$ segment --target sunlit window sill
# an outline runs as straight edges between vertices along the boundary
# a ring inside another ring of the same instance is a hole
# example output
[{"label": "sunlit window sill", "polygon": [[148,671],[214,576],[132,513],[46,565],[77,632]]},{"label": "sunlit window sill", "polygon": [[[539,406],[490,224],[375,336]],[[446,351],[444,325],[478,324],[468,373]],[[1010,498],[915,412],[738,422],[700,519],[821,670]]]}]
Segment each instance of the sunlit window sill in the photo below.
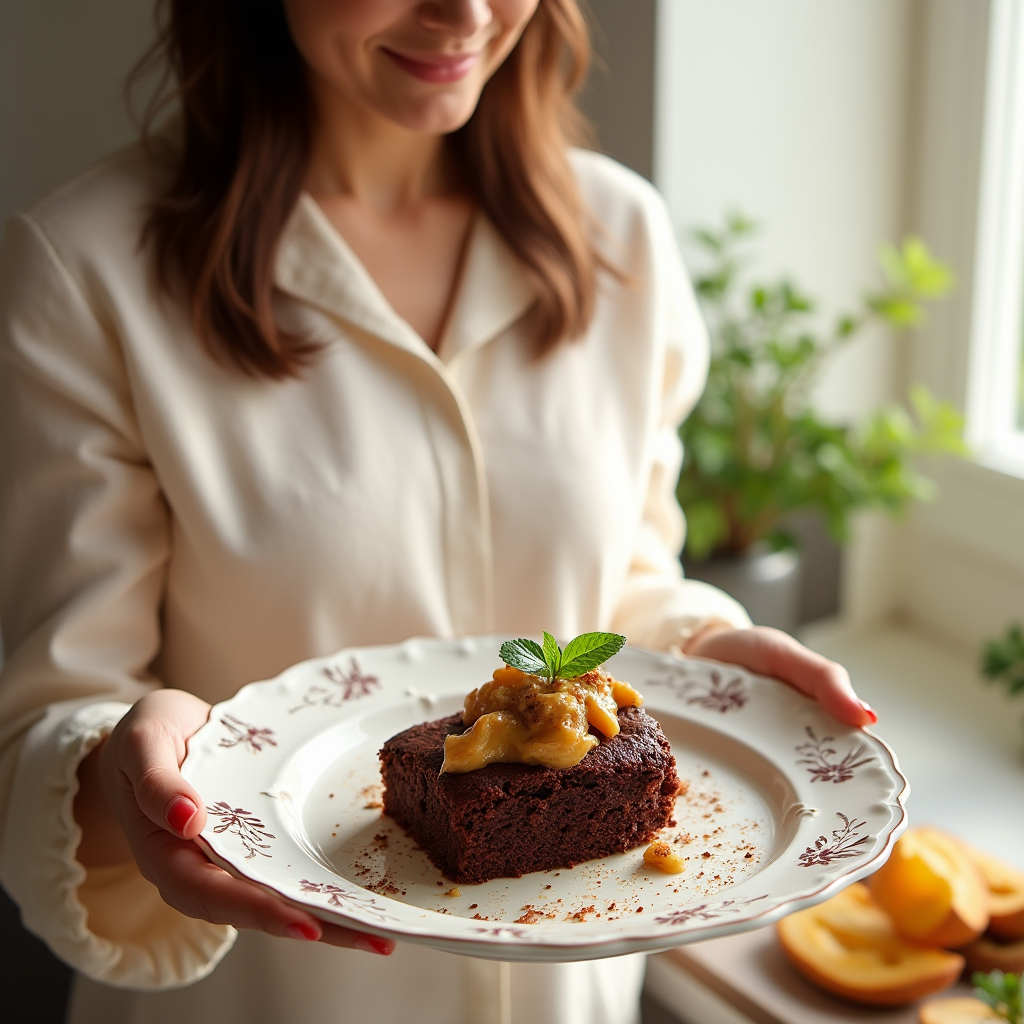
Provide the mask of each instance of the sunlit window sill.
[{"label": "sunlit window sill", "polygon": [[[1021,811],[1024,788],[1024,699],[1014,702],[982,681],[976,661],[945,647],[939,640],[908,628],[887,628],[855,633],[833,624],[808,628],[802,638],[813,648],[847,666],[860,695],[878,710],[880,719],[875,731],[893,747],[912,786],[908,807],[911,823],[932,823],[964,837],[1024,868],[1024,815]],[[789,1024],[765,1009],[742,1014],[665,955],[651,959],[647,989],[656,1000],[689,1024],[751,1024],[760,1020]],[[794,1016],[791,1024],[801,1022],[806,1018]],[[855,1011],[843,1020],[860,1018]],[[877,1013],[863,1018],[876,1021]]]},{"label": "sunlit window sill", "polygon": [[[969,658],[940,639],[908,628],[877,629],[866,633],[851,633],[834,626],[809,627],[802,639],[813,648],[847,666],[858,691],[878,712],[880,719],[875,731],[893,746],[913,788],[908,806],[911,822],[928,822],[972,838],[973,842],[1024,867],[1024,814],[1020,814],[1024,785],[1024,700],[1011,701],[1004,690],[987,685],[979,672],[980,652]],[[993,634],[1004,624],[993,624]]]},{"label": "sunlit window sill", "polygon": [[985,471],[1006,477],[1015,482],[1019,494],[1024,487],[1024,433],[1018,433],[1005,440],[1003,444],[989,447],[976,453],[972,461],[974,465]]}]

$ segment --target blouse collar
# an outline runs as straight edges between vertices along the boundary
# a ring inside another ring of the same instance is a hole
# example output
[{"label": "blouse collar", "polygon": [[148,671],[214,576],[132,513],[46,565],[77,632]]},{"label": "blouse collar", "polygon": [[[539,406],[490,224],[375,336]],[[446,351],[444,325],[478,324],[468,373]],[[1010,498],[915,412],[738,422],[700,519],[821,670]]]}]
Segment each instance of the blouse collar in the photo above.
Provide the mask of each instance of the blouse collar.
[{"label": "blouse collar", "polygon": [[[303,192],[283,234],[277,256],[275,282],[279,289],[383,340],[422,357],[434,355],[422,338],[393,308],[359,259],[310,195]],[[447,364],[464,351],[494,339],[519,319],[531,307],[536,293],[524,267],[488,219],[479,211],[475,216],[455,297],[438,350],[438,357]]]}]

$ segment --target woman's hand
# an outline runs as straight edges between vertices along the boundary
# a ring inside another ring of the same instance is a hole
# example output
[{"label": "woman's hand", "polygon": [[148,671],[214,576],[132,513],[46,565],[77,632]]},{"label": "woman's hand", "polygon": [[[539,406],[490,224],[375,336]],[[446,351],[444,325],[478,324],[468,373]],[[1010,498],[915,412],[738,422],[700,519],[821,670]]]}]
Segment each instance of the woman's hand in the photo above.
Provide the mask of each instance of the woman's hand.
[{"label": "woman's hand", "polygon": [[735,629],[717,622],[694,635],[682,650],[688,656],[704,657],[739,665],[761,675],[777,678],[818,701],[823,707],[840,721],[856,726],[872,725],[877,722],[877,715],[871,707],[857,697],[845,668],[813,652],[789,635],[779,630],[766,627]]},{"label": "woman's hand", "polygon": [[210,705],[183,691],[161,688],[139,700],[102,745],[85,758],[79,770],[80,790],[75,802],[75,816],[84,833],[77,857],[87,867],[119,863],[134,858],[143,876],[155,885],[166,903],[187,916],[214,923],[264,931],[272,935],[314,941],[388,955],[394,949],[394,942],[323,922],[269,894],[254,884],[234,877],[212,863],[193,841],[207,822],[204,802],[178,770],[185,756],[187,739],[207,721]]}]

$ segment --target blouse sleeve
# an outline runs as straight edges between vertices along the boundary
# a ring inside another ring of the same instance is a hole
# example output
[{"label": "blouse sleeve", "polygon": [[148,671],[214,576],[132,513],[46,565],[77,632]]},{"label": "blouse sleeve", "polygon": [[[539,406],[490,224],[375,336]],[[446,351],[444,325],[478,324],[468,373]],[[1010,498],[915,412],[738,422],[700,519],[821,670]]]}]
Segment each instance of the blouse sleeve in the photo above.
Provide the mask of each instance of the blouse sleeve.
[{"label": "blouse sleeve", "polygon": [[664,352],[660,408],[650,443],[648,484],[644,500],[638,541],[612,627],[638,644],[663,649],[682,648],[690,637],[715,620],[741,629],[752,624],[742,605],[720,589],[700,581],[684,579],[679,558],[685,535],[685,522],[675,492],[684,454],[677,428],[696,403],[706,382],[709,354],[707,332],[663,204],[657,199],[649,218],[655,279],[650,292],[658,310],[654,322]]},{"label": "blouse sleeve", "polygon": [[9,222],[0,247],[0,619],[7,656],[0,679],[0,881],[20,907],[24,923],[69,964],[98,981],[122,987],[159,988],[188,984],[210,972],[234,941],[235,930],[186,918],[166,905],[133,864],[88,871],[74,859],[81,834],[72,815],[79,763],[138,698],[158,684],[148,673],[160,643],[159,613],[169,541],[167,512],[134,417],[127,376],[112,321],[95,284],[74,279],[38,223],[24,215]]}]

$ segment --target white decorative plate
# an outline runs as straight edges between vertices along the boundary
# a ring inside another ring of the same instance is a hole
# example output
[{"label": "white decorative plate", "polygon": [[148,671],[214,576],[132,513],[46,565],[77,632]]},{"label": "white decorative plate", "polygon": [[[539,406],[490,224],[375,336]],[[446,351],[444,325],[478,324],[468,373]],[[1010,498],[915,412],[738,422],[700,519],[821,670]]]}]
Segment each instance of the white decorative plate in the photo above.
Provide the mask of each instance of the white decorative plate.
[{"label": "white decorative plate", "polygon": [[731,666],[626,647],[608,663],[610,672],[638,688],[672,744],[681,778],[691,781],[676,807],[677,825],[661,833],[687,859],[684,874],[668,875],[644,868],[642,848],[561,870],[455,887],[395,823],[382,815],[377,753],[386,739],[414,724],[454,713],[468,691],[491,678],[502,637],[479,637],[453,641],[418,639],[392,646],[351,649],[296,665],[273,680],[248,685],[212,710],[209,722],[192,738],[182,772],[206,800],[209,819],[199,842],[216,863],[326,920],[460,954],[514,961],[571,961],[658,949],[757,927],[828,897],[881,865],[905,826],[908,785],[889,746],[872,734],[841,725],[791,688]]}]

